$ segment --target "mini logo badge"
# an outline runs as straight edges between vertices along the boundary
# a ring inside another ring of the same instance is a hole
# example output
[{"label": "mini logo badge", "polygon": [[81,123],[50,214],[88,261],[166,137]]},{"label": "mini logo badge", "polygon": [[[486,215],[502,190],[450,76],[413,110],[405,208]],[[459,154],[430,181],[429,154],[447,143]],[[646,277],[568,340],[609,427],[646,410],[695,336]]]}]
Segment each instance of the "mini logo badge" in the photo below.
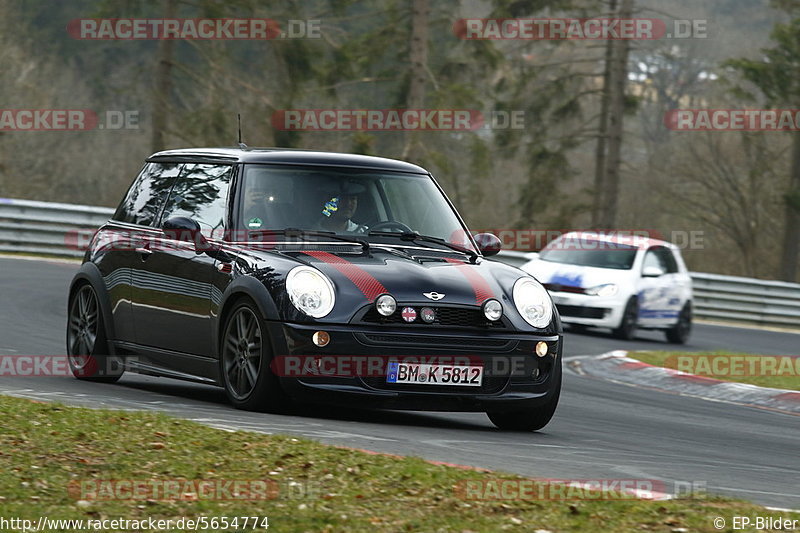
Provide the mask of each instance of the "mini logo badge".
[{"label": "mini logo badge", "polygon": [[442,294],[434,291],[432,292],[423,293],[424,296],[434,301],[438,301],[444,298],[446,294]]},{"label": "mini logo badge", "polygon": [[417,317],[417,313],[414,308],[410,307],[404,307],[401,312],[401,316],[403,320],[409,323],[414,322]]}]

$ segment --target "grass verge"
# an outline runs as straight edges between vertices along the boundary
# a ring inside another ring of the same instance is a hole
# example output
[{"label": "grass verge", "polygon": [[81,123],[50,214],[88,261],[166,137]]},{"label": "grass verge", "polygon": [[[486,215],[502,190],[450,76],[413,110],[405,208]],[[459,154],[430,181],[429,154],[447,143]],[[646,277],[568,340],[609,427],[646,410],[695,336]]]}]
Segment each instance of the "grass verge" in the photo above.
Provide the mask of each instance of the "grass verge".
[{"label": "grass verge", "polygon": [[[765,509],[747,503],[712,496],[669,501],[534,501],[530,500],[480,501],[461,499],[454,488],[466,480],[521,479],[516,476],[479,472],[432,464],[417,458],[398,458],[333,447],[298,438],[224,431],[155,413],[84,409],[0,396],[3,423],[0,432],[0,517],[37,520],[41,514],[53,519],[178,519],[182,517],[205,517],[269,516],[270,531],[537,531],[671,532],[680,531],[717,531],[712,520],[721,516],[729,523],[734,515],[765,515]],[[281,490],[275,499],[256,501],[205,499],[164,501],[154,498],[101,501],[87,496],[86,487],[100,487],[99,480],[138,480],[189,480],[220,481],[265,479],[276,481]],[[173,526],[170,531],[189,530]]]},{"label": "grass verge", "polygon": [[745,354],[719,351],[697,352],[662,351],[631,351],[627,356],[651,365],[679,370],[706,377],[727,381],[751,384],[764,387],[794,390],[800,390],[800,359],[796,356],[772,356]]}]

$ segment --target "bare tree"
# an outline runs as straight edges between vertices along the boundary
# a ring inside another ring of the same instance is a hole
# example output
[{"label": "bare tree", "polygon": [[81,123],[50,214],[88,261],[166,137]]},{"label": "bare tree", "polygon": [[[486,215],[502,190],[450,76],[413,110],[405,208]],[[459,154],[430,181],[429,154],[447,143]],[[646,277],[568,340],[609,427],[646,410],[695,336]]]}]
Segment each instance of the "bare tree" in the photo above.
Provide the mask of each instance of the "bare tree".
[{"label": "bare tree", "polygon": [[[174,60],[175,40],[169,39],[160,39],[158,46],[157,61],[152,102],[152,127],[151,150],[155,152],[163,150],[165,146],[164,135],[167,128],[170,108],[169,101],[172,88],[172,71]],[[177,0],[166,0],[164,14],[165,19],[174,19],[177,14]]]},{"label": "bare tree", "polygon": [[[625,92],[628,76],[628,57],[631,43],[626,39],[610,40],[609,45],[611,62],[608,71],[608,84],[604,89],[604,98],[608,99],[607,131],[605,136],[600,135],[599,139],[606,138],[607,150],[604,160],[605,166],[601,174],[602,185],[599,190],[594,193],[599,195],[600,205],[598,223],[598,227],[611,228],[616,227],[620,174],[620,166],[623,137],[623,125],[625,109]],[[622,0],[617,16],[622,19],[630,19],[633,13],[634,5],[634,0]]]},{"label": "bare tree", "polygon": [[[407,103],[408,109],[421,109],[425,104],[425,90],[428,77],[429,18],[430,10],[428,0],[412,0],[412,23],[409,57],[410,63],[410,82]],[[407,132],[402,153],[403,158],[415,157],[418,145],[418,139],[414,132]]]}]

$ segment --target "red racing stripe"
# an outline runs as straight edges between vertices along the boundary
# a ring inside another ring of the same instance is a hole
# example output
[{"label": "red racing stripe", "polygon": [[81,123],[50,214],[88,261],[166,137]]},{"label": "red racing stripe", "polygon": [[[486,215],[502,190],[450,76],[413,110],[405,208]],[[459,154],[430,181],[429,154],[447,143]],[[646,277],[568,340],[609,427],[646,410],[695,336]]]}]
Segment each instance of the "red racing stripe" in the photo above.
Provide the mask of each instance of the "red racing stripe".
[{"label": "red racing stripe", "polygon": [[481,305],[486,300],[495,297],[489,285],[483,277],[470,266],[460,260],[452,258],[446,258],[447,262],[455,265],[469,282],[472,286],[475,296],[477,305]]},{"label": "red racing stripe", "polygon": [[340,257],[330,253],[321,251],[304,251],[305,254],[313,257],[331,265],[355,284],[358,289],[362,292],[369,302],[373,302],[377,296],[388,292],[384,286],[375,278],[370,274],[360,267]]}]

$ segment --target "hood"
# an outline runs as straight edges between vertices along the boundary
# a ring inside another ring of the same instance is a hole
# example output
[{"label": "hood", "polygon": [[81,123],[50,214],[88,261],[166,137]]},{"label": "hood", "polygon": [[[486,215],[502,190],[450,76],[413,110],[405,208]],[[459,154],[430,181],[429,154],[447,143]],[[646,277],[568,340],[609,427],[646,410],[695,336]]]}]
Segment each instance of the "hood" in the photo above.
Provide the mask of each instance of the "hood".
[{"label": "hood", "polygon": [[[488,261],[471,264],[456,255],[433,251],[429,253],[419,250],[393,250],[372,247],[368,256],[360,251],[347,253],[317,250],[282,252],[282,254],[317,268],[329,277],[336,287],[338,298],[349,300],[358,307],[371,302],[380,294],[389,293],[397,300],[398,305],[436,303],[440,305],[452,304],[479,305],[489,298],[503,299],[503,290],[493,275]],[[426,297],[423,293],[437,293],[444,296],[437,300]]]},{"label": "hood", "polygon": [[[518,313],[512,299],[512,291],[515,281],[527,275],[519,269],[499,262],[482,259],[471,265],[464,256],[439,250],[396,249],[372,246],[369,254],[348,246],[322,245],[311,249],[291,249],[260,251],[249,249],[240,252],[239,261],[246,264],[238,271],[255,277],[269,289],[280,314],[288,321],[348,324],[357,312],[372,303],[380,294],[389,293],[397,300],[398,306],[440,306],[457,305],[478,306],[490,298],[496,298],[503,306],[505,316],[518,331],[533,330]],[[295,309],[291,304],[285,290],[285,277],[291,269],[302,264],[312,266],[325,274],[335,286],[336,302],[330,314],[320,319],[311,319]],[[424,293],[436,293],[443,296],[437,300],[426,297]]]},{"label": "hood", "polygon": [[611,269],[576,265],[544,261],[537,258],[525,264],[521,268],[532,275],[543,284],[556,284],[589,288],[609,283],[626,284],[631,280],[632,270]]}]

